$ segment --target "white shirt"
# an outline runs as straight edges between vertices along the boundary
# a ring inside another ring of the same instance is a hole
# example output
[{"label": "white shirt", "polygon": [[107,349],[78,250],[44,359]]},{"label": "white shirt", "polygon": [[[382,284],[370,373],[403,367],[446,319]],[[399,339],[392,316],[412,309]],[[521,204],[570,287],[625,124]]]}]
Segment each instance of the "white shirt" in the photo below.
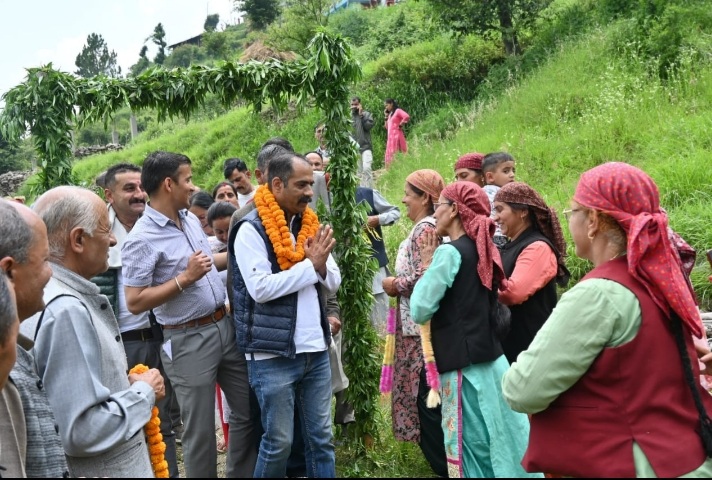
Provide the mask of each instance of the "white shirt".
[{"label": "white shirt", "polygon": [[116,215],[115,211],[110,204],[108,209],[112,232],[116,238],[117,242],[115,246],[109,249],[109,267],[117,269],[117,290],[118,314],[117,319],[121,333],[136,330],[150,327],[148,311],[135,315],[128,310],[126,302],[123,278],[121,255],[121,249],[125,241],[128,234],[125,228]]},{"label": "white shirt", "polygon": [[[321,322],[319,301],[315,285],[318,281],[331,293],[335,293],[341,282],[340,271],[331,254],[326,263],[327,276],[323,278],[315,270],[311,260],[305,259],[287,270],[273,273],[264,240],[251,224],[245,223],[237,232],[234,245],[238,267],[243,276],[249,295],[258,303],[264,303],[297,292],[297,313],[294,340],[296,353],[316,352],[326,350]],[[258,360],[273,358],[278,355],[255,353],[253,359]],[[291,241],[295,243],[294,234]]]},{"label": "white shirt", "polygon": [[241,208],[245,205],[251,200],[252,200],[256,192],[256,188],[254,188],[251,192],[246,195],[240,194],[238,191],[237,197],[238,203],[240,208]]}]

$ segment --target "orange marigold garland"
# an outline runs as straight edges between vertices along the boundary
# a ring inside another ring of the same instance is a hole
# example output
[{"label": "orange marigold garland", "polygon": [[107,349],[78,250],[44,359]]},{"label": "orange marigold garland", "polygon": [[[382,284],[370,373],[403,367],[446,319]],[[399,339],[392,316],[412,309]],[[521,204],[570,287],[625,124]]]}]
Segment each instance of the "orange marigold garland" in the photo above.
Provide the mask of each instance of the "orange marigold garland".
[{"label": "orange marigold garland", "polygon": [[296,239],[296,247],[292,242],[291,236],[284,212],[280,207],[271,191],[263,184],[257,190],[254,197],[254,202],[256,206],[263,226],[271,242],[281,270],[287,270],[305,258],[304,244],[309,237],[313,237],[319,227],[318,215],[308,206],[302,216],[302,225]]},{"label": "orange marigold garland", "polygon": [[[156,478],[169,478],[168,464],[164,457],[166,446],[163,440],[162,434],[160,432],[160,425],[159,412],[158,408],[154,406],[152,410],[152,414],[151,418],[147,423],[144,428],[152,467]],[[138,364],[130,370],[129,374],[139,374],[144,373],[150,369],[142,364]]]}]

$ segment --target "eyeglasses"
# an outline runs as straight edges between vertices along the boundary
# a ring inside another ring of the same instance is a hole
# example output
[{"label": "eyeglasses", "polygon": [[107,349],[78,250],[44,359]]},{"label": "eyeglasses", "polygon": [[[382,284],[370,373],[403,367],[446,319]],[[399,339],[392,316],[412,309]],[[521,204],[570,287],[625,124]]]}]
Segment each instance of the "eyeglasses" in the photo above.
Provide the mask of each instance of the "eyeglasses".
[{"label": "eyeglasses", "polygon": [[433,202],[433,206],[435,210],[436,209],[440,207],[438,206],[444,205],[448,205],[450,206],[454,204],[454,202]]},{"label": "eyeglasses", "polygon": [[564,209],[563,212],[562,212],[566,220],[569,221],[573,213],[582,210],[580,209]]}]

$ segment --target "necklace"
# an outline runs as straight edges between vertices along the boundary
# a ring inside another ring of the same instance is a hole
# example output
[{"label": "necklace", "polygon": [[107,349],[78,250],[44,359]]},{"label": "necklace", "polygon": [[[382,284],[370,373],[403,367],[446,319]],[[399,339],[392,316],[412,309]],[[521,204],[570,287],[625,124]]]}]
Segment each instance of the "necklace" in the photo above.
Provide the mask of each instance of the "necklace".
[{"label": "necklace", "polygon": [[624,251],[620,252],[611,258],[609,261],[613,260],[622,256],[626,254],[627,253],[624,249]]},{"label": "necklace", "polygon": [[287,224],[285,214],[278,204],[274,196],[264,184],[258,188],[255,194],[254,201],[261,221],[270,240],[279,265],[282,270],[287,270],[305,258],[304,244],[309,237],[313,237],[319,226],[318,216],[308,206],[303,214],[301,227],[296,239],[296,245],[293,245],[290,230]]},{"label": "necklace", "polygon": [[123,221],[119,217],[117,214],[116,218],[125,229],[127,233],[131,231],[132,227],[135,225],[135,220],[133,224],[129,225]]}]

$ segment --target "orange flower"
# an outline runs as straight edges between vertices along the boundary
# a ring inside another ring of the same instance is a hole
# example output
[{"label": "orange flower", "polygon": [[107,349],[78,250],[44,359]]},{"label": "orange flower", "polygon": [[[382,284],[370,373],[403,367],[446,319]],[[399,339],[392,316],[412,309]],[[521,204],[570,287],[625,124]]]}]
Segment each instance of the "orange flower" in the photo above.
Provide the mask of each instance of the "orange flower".
[{"label": "orange flower", "polygon": [[[156,478],[168,478],[169,474],[168,469],[168,465],[165,460],[164,455],[166,448],[160,429],[160,420],[158,416],[158,408],[154,406],[152,410],[152,414],[151,418],[144,427],[144,431],[146,435],[151,463]],[[142,364],[138,364],[130,370],[129,374],[140,374],[148,371],[148,367]]]},{"label": "orange flower", "polygon": [[301,228],[296,238],[296,247],[292,242],[290,231],[287,225],[285,214],[276,201],[274,196],[265,185],[258,187],[254,199],[262,224],[271,243],[281,270],[287,270],[305,258],[304,244],[308,238],[313,237],[319,226],[319,220],[314,211],[307,207],[303,215]]}]

